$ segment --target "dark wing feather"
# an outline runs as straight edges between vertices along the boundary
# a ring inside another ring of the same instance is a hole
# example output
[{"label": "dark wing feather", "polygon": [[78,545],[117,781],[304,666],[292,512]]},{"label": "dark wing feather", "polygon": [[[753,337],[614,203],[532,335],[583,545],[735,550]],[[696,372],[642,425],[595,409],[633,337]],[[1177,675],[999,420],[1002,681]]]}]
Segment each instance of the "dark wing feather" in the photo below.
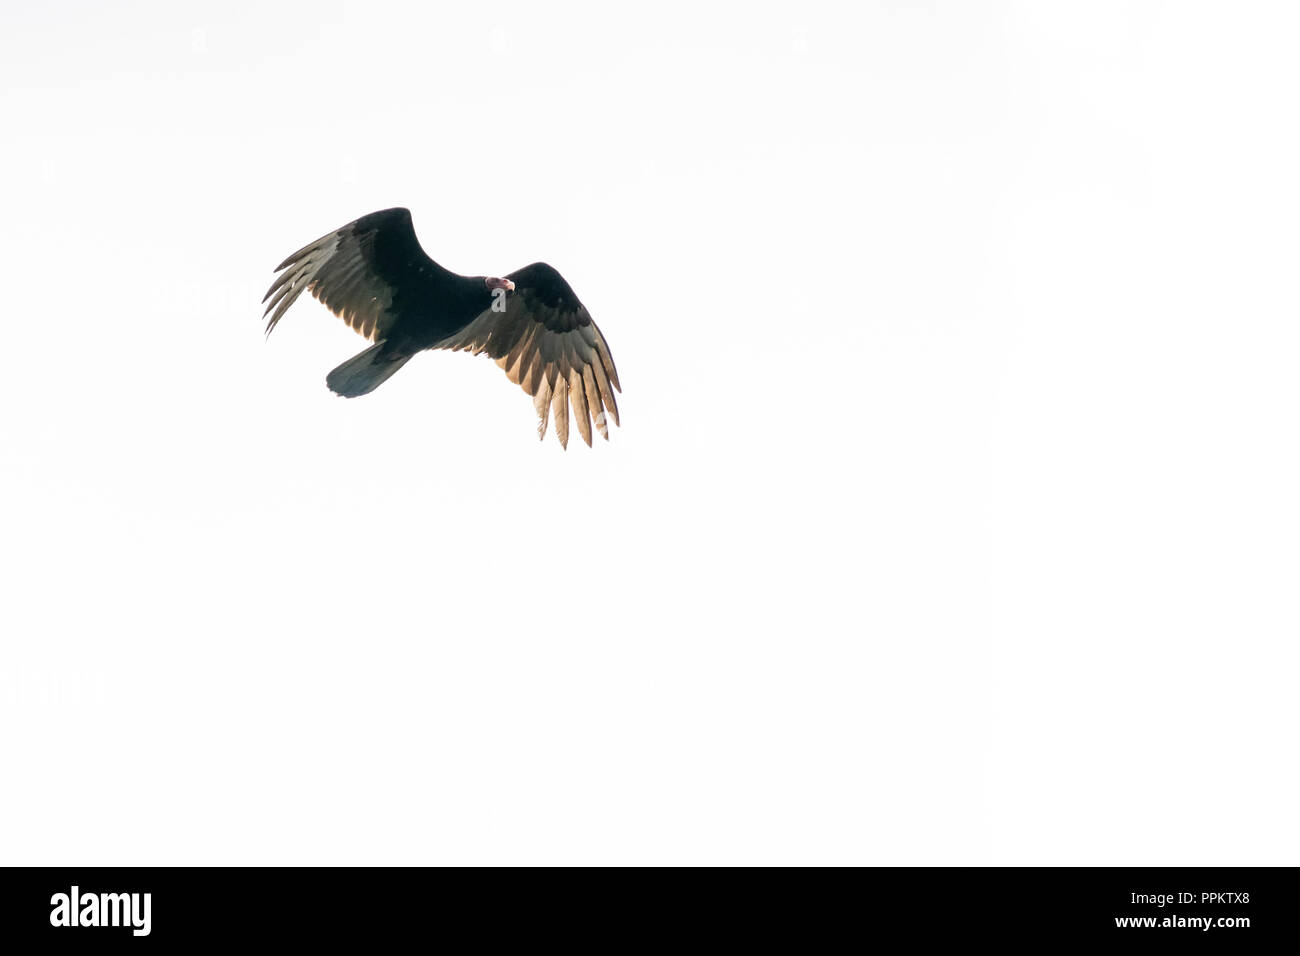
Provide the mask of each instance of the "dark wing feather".
[{"label": "dark wing feather", "polygon": [[327,235],[292,254],[275,271],[284,270],[269,289],[263,301],[267,303],[268,334],[305,289],[359,333],[374,342],[384,339],[400,314],[403,303],[426,301],[434,294],[437,276],[446,272],[423,252],[415,235],[410,212],[402,207],[369,214]]},{"label": "dark wing feather", "polygon": [[539,420],[539,439],[545,436],[549,414],[554,413],[557,438],[567,448],[570,404],[580,434],[589,446],[592,440],[592,422],[603,437],[609,439],[606,415],[620,424],[614,391],[621,391],[615,366],[604,337],[563,277],[549,265],[537,262],[507,276],[515,283],[515,291],[508,296],[504,312],[484,311],[461,330],[435,344],[437,348],[489,354],[505,370],[508,377],[533,397]]}]

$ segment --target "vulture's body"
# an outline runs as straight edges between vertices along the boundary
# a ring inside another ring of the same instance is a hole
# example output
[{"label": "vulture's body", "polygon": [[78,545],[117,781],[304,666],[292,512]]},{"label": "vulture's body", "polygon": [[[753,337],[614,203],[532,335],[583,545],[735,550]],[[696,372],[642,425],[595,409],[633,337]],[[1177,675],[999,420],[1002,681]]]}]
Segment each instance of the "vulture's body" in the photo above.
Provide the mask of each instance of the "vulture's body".
[{"label": "vulture's body", "polygon": [[487,352],[533,398],[539,417],[539,437],[544,437],[549,416],[553,410],[557,437],[567,447],[570,404],[581,435],[590,446],[592,425],[608,440],[607,415],[619,423],[614,391],[621,388],[608,346],[587,311],[558,271],[543,263],[535,263],[502,278],[462,276],[444,269],[422,252],[407,209],[391,209],[369,214],[299,250],[276,267],[281,273],[266,295],[269,333],[305,288],[359,333],[376,343],[328,373],[327,386],[349,398],[372,392],[420,350],[441,349]]}]

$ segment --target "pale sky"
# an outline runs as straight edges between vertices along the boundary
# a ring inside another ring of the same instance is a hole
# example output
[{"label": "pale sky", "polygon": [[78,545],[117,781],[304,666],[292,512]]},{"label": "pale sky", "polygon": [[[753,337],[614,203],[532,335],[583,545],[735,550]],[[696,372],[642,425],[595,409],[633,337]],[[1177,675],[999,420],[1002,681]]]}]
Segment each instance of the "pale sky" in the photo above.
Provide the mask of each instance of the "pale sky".
[{"label": "pale sky", "polygon": [[[6,275],[0,384],[0,765],[0,863],[29,865],[470,863],[1277,864],[1297,862],[1298,486],[1298,293],[1300,13],[1284,3],[404,4],[7,4],[0,16],[0,258]],[[305,296],[264,341],[259,300],[285,255],[363,213],[409,206],[423,249],[451,270],[496,276],[541,259],[561,270],[601,326],[619,367],[623,426],[594,448],[537,441],[531,401],[485,357],[425,353],[372,395],[347,401],[326,390],[324,374],[367,344]]]}]

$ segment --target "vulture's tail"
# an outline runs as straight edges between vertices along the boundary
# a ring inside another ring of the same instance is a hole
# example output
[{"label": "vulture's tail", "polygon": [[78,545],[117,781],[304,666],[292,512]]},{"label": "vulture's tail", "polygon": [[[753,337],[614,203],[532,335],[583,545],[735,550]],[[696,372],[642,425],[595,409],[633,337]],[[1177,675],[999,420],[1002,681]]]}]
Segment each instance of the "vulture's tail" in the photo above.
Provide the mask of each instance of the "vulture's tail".
[{"label": "vulture's tail", "polygon": [[412,355],[381,355],[384,342],[380,342],[341,364],[327,375],[326,383],[333,392],[345,397],[354,397],[369,393],[385,381],[406,363]]}]

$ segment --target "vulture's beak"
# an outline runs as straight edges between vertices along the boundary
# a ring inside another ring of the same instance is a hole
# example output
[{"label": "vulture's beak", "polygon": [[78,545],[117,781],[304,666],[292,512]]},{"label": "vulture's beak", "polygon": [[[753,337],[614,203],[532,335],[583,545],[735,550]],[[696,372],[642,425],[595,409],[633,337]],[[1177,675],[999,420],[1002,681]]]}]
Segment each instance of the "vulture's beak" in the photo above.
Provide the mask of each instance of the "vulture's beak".
[{"label": "vulture's beak", "polygon": [[494,290],[499,289],[503,289],[509,292],[515,292],[515,285],[512,280],[497,278],[489,278],[486,283],[489,289]]}]

